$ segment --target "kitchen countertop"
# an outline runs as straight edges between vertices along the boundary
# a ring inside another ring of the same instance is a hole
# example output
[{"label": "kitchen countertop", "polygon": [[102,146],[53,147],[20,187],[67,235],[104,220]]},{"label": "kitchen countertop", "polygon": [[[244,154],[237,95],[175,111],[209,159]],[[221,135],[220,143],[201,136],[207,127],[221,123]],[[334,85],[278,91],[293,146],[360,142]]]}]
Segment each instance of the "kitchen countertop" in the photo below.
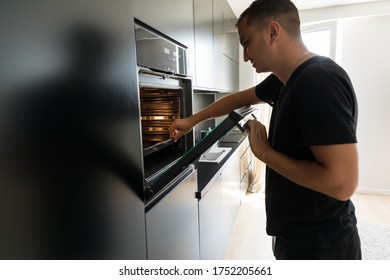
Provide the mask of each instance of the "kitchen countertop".
[{"label": "kitchen countertop", "polygon": [[217,177],[218,172],[223,166],[230,158],[231,156],[242,143],[246,139],[247,135],[238,131],[234,128],[227,133],[227,137],[232,136],[239,136],[233,138],[237,139],[237,142],[231,141],[225,142],[223,137],[218,143],[217,146],[220,147],[229,147],[232,149],[228,153],[219,163],[203,162],[198,162],[199,158],[196,160],[195,165],[198,172],[198,190],[196,194],[196,198],[200,199],[204,196],[207,191],[205,188],[213,179]]}]

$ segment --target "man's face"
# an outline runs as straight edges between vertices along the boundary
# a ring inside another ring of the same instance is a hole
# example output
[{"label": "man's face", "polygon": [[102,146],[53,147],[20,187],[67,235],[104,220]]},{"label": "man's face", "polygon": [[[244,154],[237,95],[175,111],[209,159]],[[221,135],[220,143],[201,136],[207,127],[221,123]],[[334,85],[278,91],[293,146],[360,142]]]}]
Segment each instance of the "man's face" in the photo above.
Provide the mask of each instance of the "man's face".
[{"label": "man's face", "polygon": [[260,31],[257,29],[255,24],[247,25],[247,17],[244,17],[238,26],[238,33],[240,42],[243,47],[243,58],[245,62],[250,61],[252,65],[256,70],[257,73],[266,72],[270,71],[266,64],[267,58],[267,52],[268,50],[265,31]]}]

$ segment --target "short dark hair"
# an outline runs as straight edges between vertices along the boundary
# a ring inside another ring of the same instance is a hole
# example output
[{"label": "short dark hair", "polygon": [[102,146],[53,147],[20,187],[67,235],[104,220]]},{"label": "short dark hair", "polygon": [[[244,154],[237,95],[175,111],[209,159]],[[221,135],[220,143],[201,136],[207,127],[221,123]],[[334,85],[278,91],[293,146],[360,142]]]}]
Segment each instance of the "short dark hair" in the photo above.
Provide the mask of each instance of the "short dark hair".
[{"label": "short dark hair", "polygon": [[298,10],[294,4],[289,0],[255,0],[240,16],[236,24],[236,28],[240,24],[243,18],[247,17],[247,25],[257,24],[260,29],[265,29],[269,23],[273,20],[277,21],[291,36],[298,37],[300,34],[300,20]]}]

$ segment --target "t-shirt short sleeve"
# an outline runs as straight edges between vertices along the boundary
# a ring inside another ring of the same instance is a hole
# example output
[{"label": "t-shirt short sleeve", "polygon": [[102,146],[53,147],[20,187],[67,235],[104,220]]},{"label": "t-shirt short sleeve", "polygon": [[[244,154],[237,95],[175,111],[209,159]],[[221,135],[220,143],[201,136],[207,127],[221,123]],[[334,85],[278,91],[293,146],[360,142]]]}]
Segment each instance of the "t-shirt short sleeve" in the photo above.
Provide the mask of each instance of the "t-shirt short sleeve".
[{"label": "t-shirt short sleeve", "polygon": [[269,76],[256,86],[256,94],[259,99],[273,106],[275,101],[276,100],[279,93],[283,86],[283,84],[274,74],[270,74]]},{"label": "t-shirt short sleeve", "polygon": [[357,109],[355,95],[352,87],[348,78],[344,79],[334,75],[330,72],[324,74],[318,75],[312,73],[304,79],[306,81],[302,85],[300,91],[302,92],[300,112],[301,132],[301,145],[305,146],[334,144],[357,143],[356,132]]}]

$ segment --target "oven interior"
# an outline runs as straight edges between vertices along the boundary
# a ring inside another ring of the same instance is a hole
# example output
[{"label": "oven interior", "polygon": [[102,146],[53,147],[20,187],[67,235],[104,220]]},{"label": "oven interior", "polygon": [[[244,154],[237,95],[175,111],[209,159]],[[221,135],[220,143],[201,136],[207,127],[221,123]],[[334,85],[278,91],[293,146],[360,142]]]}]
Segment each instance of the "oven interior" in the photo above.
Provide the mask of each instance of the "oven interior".
[{"label": "oven interior", "polygon": [[144,87],[140,89],[141,118],[144,152],[147,152],[151,150],[157,145],[166,141],[169,140],[168,128],[171,122],[176,118],[180,118],[181,98],[183,94],[182,89],[165,89],[149,87]]},{"label": "oven interior", "polygon": [[[192,113],[191,85],[190,80],[180,79],[159,79],[160,84],[152,83],[141,85],[139,89],[140,99],[142,137],[145,180],[149,181],[160,174],[183,155],[193,146],[193,136],[192,132],[175,142],[170,139],[168,129],[173,120],[179,118],[184,118]],[[163,84],[164,80],[167,83]]]}]

